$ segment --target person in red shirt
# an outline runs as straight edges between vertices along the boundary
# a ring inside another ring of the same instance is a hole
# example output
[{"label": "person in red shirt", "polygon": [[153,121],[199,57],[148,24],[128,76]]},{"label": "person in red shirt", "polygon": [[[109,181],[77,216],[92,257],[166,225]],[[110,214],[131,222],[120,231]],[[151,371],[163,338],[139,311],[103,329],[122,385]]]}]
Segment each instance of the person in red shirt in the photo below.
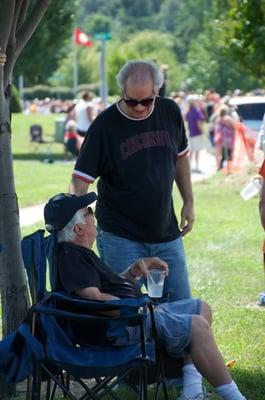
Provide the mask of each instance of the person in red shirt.
[{"label": "person in red shirt", "polygon": [[66,124],[66,130],[64,134],[64,143],[66,152],[69,152],[71,155],[78,156],[81,146],[83,142],[84,138],[79,135],[76,130],[76,124],[75,120],[69,120]]}]

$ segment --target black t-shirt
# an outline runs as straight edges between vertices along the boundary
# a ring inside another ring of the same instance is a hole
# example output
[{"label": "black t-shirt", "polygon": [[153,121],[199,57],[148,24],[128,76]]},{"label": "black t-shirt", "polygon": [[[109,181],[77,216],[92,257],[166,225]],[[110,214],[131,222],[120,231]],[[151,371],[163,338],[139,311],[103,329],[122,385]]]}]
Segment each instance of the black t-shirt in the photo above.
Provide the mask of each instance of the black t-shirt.
[{"label": "black t-shirt", "polygon": [[63,242],[58,244],[58,275],[59,281],[58,287],[70,294],[72,294],[78,289],[89,287],[97,287],[102,292],[114,295],[121,298],[130,297],[139,297],[139,289],[115,273],[109,268],[100,259],[92,250],[71,243]]},{"label": "black t-shirt", "polygon": [[73,175],[88,182],[93,182],[98,176],[98,197],[96,209],[96,216],[100,227],[105,231],[134,240],[152,243],[163,242],[175,239],[180,233],[173,208],[172,191],[177,165],[177,157],[187,152],[187,140],[183,121],[180,110],[174,101],[164,98],[156,97],[154,109],[149,116],[141,120],[133,119],[122,113],[117,104],[112,105],[99,115],[90,126],[80,154],[77,161]]}]

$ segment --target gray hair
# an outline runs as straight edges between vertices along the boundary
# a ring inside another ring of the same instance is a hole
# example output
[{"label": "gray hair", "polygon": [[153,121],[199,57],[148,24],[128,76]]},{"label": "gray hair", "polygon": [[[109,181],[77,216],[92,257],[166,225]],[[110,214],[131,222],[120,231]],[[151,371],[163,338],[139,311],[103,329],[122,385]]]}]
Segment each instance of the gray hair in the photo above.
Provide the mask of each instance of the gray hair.
[{"label": "gray hair", "polygon": [[121,91],[125,92],[126,84],[129,78],[131,79],[133,83],[138,84],[143,84],[151,78],[153,82],[155,91],[158,91],[161,86],[162,86],[164,78],[162,71],[160,71],[155,62],[151,60],[141,61],[143,60],[130,60],[121,68],[117,76],[117,82],[121,90]]},{"label": "gray hair", "polygon": [[78,210],[72,218],[64,228],[58,232],[57,237],[58,244],[60,242],[66,242],[74,240],[76,237],[74,230],[75,225],[79,223],[84,223],[87,221],[86,220],[83,213],[81,209],[79,210]]}]

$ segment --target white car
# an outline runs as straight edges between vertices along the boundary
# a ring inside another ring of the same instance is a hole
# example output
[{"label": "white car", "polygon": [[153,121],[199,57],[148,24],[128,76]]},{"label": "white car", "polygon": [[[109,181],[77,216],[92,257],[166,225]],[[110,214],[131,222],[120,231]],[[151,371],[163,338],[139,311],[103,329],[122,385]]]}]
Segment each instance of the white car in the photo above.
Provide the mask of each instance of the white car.
[{"label": "white car", "polygon": [[265,96],[250,96],[240,96],[229,99],[229,105],[235,108],[238,114],[241,118],[244,125],[255,133],[256,139],[257,137],[262,125],[263,117],[265,113]]}]

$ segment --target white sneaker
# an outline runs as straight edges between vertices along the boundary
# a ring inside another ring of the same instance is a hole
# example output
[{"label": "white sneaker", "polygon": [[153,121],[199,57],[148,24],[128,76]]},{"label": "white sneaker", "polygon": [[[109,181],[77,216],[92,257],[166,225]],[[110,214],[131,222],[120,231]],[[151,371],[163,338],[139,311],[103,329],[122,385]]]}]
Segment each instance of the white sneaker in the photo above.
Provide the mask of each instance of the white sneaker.
[{"label": "white sneaker", "polygon": [[176,399],[179,400],[208,400],[209,398],[206,393],[201,393],[197,395],[198,396],[192,398],[187,395],[183,392],[182,392],[180,396]]}]

